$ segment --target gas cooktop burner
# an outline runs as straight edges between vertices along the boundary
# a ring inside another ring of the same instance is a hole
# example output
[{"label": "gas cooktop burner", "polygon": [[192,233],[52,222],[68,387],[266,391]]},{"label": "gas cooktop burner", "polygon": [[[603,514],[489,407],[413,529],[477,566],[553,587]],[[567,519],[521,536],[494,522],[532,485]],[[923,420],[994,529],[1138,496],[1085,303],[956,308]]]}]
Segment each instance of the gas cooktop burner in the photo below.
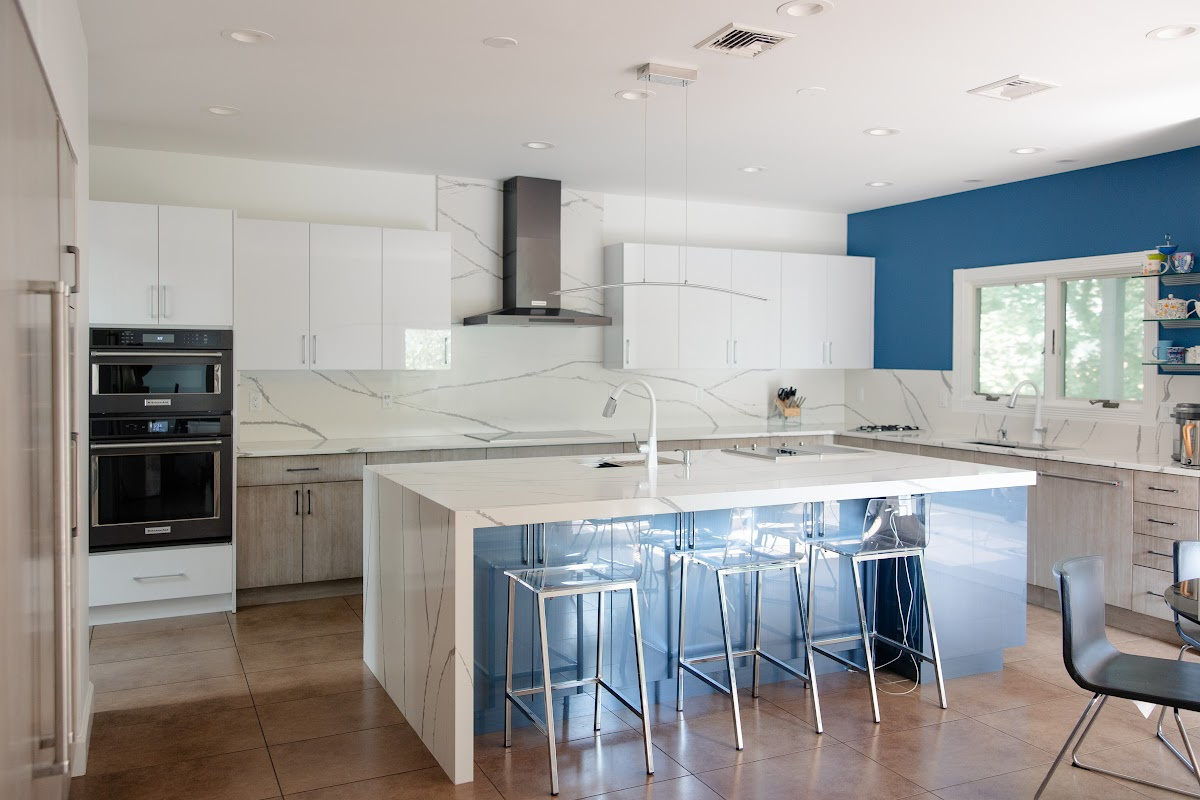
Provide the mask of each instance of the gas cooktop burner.
[{"label": "gas cooktop burner", "polygon": [[921,429],[917,426],[907,425],[885,424],[887,425],[865,425],[859,426],[856,430],[860,432],[891,432],[916,431]]}]

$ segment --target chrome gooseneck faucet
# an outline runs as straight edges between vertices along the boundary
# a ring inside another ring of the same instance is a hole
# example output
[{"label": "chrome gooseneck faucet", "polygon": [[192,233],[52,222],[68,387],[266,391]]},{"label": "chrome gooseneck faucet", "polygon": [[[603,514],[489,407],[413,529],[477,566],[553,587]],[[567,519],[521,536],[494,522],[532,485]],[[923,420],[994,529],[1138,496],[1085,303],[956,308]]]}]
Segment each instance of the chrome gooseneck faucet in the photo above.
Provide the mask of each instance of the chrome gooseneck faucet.
[{"label": "chrome gooseneck faucet", "polygon": [[603,416],[610,419],[616,411],[618,399],[628,386],[632,384],[639,384],[646,390],[650,404],[649,427],[647,441],[638,445],[638,451],[646,455],[646,467],[652,471],[656,469],[658,465],[656,397],[651,387],[646,381],[639,379],[631,379],[623,382],[616,387],[609,397],[603,411]]},{"label": "chrome gooseneck faucet", "polygon": [[1017,384],[1011,394],[1007,406],[1011,409],[1015,408],[1020,391],[1026,386],[1031,387],[1034,392],[1035,402],[1032,437],[1031,442],[1037,445],[1043,445],[1048,428],[1044,425],[1042,417],[1042,393],[1036,384],[1029,380],[1023,380]]}]

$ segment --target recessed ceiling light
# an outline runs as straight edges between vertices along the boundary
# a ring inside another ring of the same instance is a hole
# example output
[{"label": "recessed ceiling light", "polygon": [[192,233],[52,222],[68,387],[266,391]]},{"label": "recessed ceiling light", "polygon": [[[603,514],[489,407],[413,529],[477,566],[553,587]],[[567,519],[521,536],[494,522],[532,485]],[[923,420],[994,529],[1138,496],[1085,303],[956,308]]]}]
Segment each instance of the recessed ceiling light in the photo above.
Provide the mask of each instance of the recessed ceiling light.
[{"label": "recessed ceiling light", "polygon": [[866,186],[873,188],[881,188],[891,186],[894,184],[889,181],[874,181],[866,184]]},{"label": "recessed ceiling light", "polygon": [[503,36],[494,36],[483,39],[483,44],[490,47],[501,49],[516,47],[519,43],[515,38]]},{"label": "recessed ceiling light", "polygon": [[764,172],[766,168],[762,166],[750,166],[746,166],[739,169],[745,173],[759,173]]},{"label": "recessed ceiling light", "polygon": [[555,148],[555,145],[549,142],[541,141],[530,141],[523,144],[527,148],[537,150],[543,150]]},{"label": "recessed ceiling light", "polygon": [[240,110],[234,107],[219,105],[214,105],[207,108],[208,112],[214,115],[223,116],[230,116],[239,114]]},{"label": "recessed ceiling light", "polygon": [[1011,154],[1028,155],[1044,152],[1046,148],[1035,146],[1030,146],[1028,147],[1021,147],[1010,150]]},{"label": "recessed ceiling light", "polygon": [[1155,41],[1170,41],[1190,37],[1196,34],[1200,29],[1200,25],[1196,24],[1181,24],[1161,27],[1153,30],[1146,34],[1146,38]]},{"label": "recessed ceiling light", "polygon": [[1065,164],[1077,163],[1078,159],[1068,158],[1064,159],[1059,159],[1054,163]]},{"label": "recessed ceiling light", "polygon": [[969,184],[979,184],[984,182],[983,179],[966,179],[962,182]]},{"label": "recessed ceiling light", "polygon": [[895,135],[900,133],[900,130],[892,128],[871,128],[863,131],[864,134],[872,136],[883,137]]},{"label": "recessed ceiling light", "polygon": [[833,9],[833,4],[827,0],[794,0],[778,7],[777,12],[780,16],[791,17],[808,17],[817,15]]},{"label": "recessed ceiling light", "polygon": [[655,95],[653,91],[641,89],[629,89],[616,92],[614,96],[618,99],[628,101],[643,101]]},{"label": "recessed ceiling light", "polygon": [[230,40],[242,44],[260,44],[274,40],[274,36],[266,32],[252,29],[227,29],[222,31],[221,35]]}]

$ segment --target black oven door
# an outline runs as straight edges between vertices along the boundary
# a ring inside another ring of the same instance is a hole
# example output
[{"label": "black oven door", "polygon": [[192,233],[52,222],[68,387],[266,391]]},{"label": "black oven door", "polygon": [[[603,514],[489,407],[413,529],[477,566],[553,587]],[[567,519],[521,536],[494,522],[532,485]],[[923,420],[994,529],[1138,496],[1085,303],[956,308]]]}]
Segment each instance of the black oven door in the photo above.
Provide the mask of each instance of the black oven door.
[{"label": "black oven door", "polygon": [[91,414],[185,413],[228,412],[233,406],[232,373],[228,351],[113,350],[109,351],[91,351]]},{"label": "black oven door", "polygon": [[233,455],[232,438],[225,436],[184,440],[101,441],[90,446],[90,551],[187,543],[231,542],[232,535],[232,487]]}]

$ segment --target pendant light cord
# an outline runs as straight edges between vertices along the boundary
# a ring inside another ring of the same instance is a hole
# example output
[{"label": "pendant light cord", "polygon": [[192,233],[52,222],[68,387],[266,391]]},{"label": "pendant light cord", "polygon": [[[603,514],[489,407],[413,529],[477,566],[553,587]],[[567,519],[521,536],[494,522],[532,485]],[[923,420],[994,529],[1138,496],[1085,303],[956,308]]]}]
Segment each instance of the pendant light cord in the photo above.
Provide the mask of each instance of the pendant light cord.
[{"label": "pendant light cord", "polygon": [[[643,273],[642,282],[646,282],[647,230],[648,206],[649,199],[648,192],[648,111],[651,97],[647,96],[643,103],[643,230],[642,243]],[[650,85],[649,77],[646,77],[647,93]]]},{"label": "pendant light cord", "polygon": [[689,190],[689,101],[689,84],[684,85],[684,172],[683,177],[684,199],[684,228],[683,247],[681,251],[683,262],[683,283],[688,284],[688,255],[687,251],[689,234]]}]

